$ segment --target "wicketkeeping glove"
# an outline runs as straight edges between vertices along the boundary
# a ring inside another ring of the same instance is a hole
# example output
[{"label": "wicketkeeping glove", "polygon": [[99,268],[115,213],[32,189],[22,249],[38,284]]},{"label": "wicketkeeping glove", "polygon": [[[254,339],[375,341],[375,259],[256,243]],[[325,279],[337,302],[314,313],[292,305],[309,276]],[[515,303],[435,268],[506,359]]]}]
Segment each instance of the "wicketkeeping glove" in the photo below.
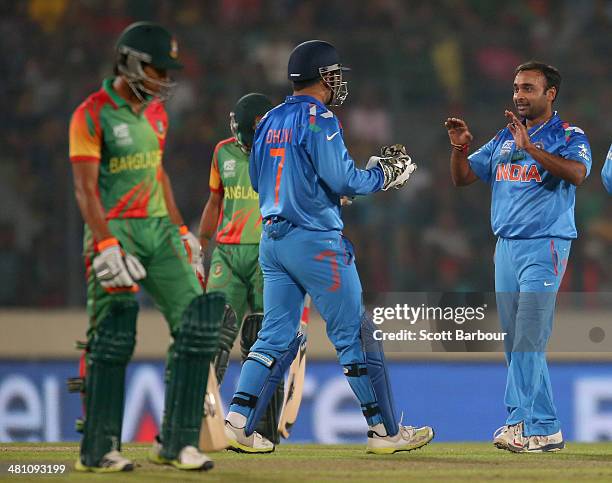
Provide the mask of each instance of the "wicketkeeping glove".
[{"label": "wicketkeeping glove", "polygon": [[381,156],[372,156],[366,165],[366,169],[371,169],[376,166],[380,166],[384,175],[384,180],[382,190],[385,191],[392,187],[398,189],[402,187],[408,180],[411,174],[418,167],[413,163],[404,146],[400,144],[395,144],[390,146],[385,146],[381,148]]},{"label": "wicketkeeping glove", "polygon": [[137,258],[123,251],[116,238],[108,238],[98,243],[97,245],[99,252],[93,260],[93,269],[102,287],[107,288],[132,287],[140,280],[146,277],[146,270]]}]

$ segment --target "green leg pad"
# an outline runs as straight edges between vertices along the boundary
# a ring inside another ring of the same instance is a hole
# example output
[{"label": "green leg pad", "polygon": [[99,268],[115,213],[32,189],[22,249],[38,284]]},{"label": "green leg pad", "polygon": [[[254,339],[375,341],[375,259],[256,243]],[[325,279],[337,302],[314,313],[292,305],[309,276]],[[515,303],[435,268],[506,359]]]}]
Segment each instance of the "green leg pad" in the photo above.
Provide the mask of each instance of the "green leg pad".
[{"label": "green leg pad", "polygon": [[217,350],[220,324],[224,314],[225,298],[223,294],[215,292],[195,297],[183,315],[181,325],[175,335],[171,364],[169,368],[169,378],[166,389],[164,419],[161,436],[162,446],[161,457],[171,460],[175,459],[182,448],[188,445],[198,446],[205,391],[207,383],[210,364]]},{"label": "green leg pad", "polygon": [[219,345],[214,363],[216,376],[220,386],[223,379],[229,363],[230,353],[238,334],[239,328],[234,310],[228,305],[226,305],[222,324],[221,325],[219,336]]},{"label": "green leg pad", "polygon": [[136,324],[138,305],[135,301],[122,301],[113,303],[106,318],[101,321],[91,333],[88,345],[89,349],[85,382],[85,414],[81,447],[81,462],[87,466],[98,466],[103,456],[109,451],[120,448],[125,382],[125,368],[131,357],[135,346]]},{"label": "green leg pad", "polygon": [[[271,441],[276,444],[280,444],[280,436],[278,432],[278,423],[284,398],[284,382],[281,381],[273,395],[265,412],[255,429],[259,433]],[[258,333],[261,328],[263,318],[263,314],[251,314],[245,318],[242,326],[241,339],[241,349],[242,361],[245,361],[252,346],[256,342]]]}]

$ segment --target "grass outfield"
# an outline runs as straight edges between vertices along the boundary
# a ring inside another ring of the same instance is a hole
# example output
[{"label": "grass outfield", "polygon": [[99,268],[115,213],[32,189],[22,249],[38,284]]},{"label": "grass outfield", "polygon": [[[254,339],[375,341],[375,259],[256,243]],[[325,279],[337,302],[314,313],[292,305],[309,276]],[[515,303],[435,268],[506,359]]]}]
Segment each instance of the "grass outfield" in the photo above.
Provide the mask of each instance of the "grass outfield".
[{"label": "grass outfield", "polygon": [[[514,454],[495,449],[490,443],[434,443],[418,451],[386,456],[366,455],[364,449],[366,445],[281,445],[275,453],[267,455],[247,455],[225,452],[213,454],[216,467],[208,473],[191,473],[150,464],[146,460],[148,445],[136,444],[125,445],[123,450],[126,456],[135,460],[137,466],[134,472],[111,475],[98,475],[77,473],[72,470],[78,447],[72,443],[44,444],[0,444],[0,481],[107,481],[160,482],[197,480],[238,482],[309,481],[324,481],[343,480],[385,483],[396,481],[539,481],[612,481],[612,444],[569,444],[561,453],[541,454]],[[7,473],[7,463],[63,463],[70,467],[70,472],[62,477],[40,476],[14,476]]]}]

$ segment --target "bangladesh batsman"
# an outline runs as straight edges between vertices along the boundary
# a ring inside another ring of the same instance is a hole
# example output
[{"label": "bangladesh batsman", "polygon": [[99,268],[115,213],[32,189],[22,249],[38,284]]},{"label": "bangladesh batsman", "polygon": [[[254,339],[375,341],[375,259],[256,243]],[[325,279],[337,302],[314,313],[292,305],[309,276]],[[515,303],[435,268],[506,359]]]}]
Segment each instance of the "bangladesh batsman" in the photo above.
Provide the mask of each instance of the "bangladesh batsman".
[{"label": "bangladesh batsman", "polygon": [[[249,158],[256,125],[265,113],[273,107],[269,99],[261,93],[250,93],[239,99],[230,117],[230,129],[233,136],[219,142],[215,148],[211,165],[209,184],[210,194],[201,217],[199,235],[202,249],[206,250],[212,237],[216,232],[216,246],[213,252],[207,282],[207,292],[217,291],[223,293],[230,308],[221,326],[219,347],[215,361],[217,379],[222,382],[229,360],[229,354],[242,325],[241,346],[242,357],[245,361],[251,347],[256,340],[263,318],[263,280],[259,262],[259,244],[261,236],[261,219],[258,194],[252,188],[249,176]],[[271,440],[278,442],[277,426],[283,395],[283,387],[281,383],[271,402],[258,430]]]},{"label": "bangladesh batsman", "polygon": [[447,118],[446,125],[452,148],[450,162],[452,179],[456,186],[468,185],[480,178],[492,188],[491,222],[494,233],[498,238],[494,257],[497,307],[502,329],[506,333],[505,346],[508,373],[505,395],[505,403],[508,414],[505,424],[494,435],[495,447],[516,452],[549,452],[562,450],[565,444],[554,404],[545,351],[552,329],[556,298],[567,264],[572,240],[577,237],[574,213],[576,187],[588,176],[591,166],[591,153],[588,139],[581,129],[562,120],[552,106],[559,93],[561,78],[557,68],[538,62],[529,62],[516,67],[513,100],[519,116],[505,110],[508,124],[486,144],[468,156],[468,149],[472,136],[465,121],[455,118]]},{"label": "bangladesh batsman", "polygon": [[179,68],[177,44],[168,31],[155,23],[141,22],[131,25],[121,35],[116,46],[115,76],[105,80],[101,89],[89,96],[74,112],[70,124],[70,152],[77,200],[85,223],[84,238],[89,326],[86,353],[86,372],[83,385],[85,413],[80,455],[75,468],[80,471],[113,472],[133,470],[133,463],[120,454],[125,370],[134,350],[138,307],[134,294],[142,286],[151,295],[168,322],[173,341],[168,353],[167,382],[161,440],[150,456],[155,463],[170,464],[181,469],[210,469],[213,462],[197,448],[208,369],[218,344],[218,330],[224,307],[224,297],[220,294],[204,294],[192,267],[199,265],[200,243],[186,228],[174,200],[169,179],[162,164],[168,121],[163,102],[173,85],[167,72]]}]

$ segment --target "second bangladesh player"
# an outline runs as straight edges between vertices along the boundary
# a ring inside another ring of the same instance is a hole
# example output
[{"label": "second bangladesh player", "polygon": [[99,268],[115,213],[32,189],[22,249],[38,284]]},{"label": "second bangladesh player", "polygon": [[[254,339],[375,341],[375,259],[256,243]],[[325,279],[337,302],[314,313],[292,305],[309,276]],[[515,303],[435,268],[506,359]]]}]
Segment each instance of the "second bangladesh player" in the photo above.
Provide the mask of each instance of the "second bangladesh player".
[{"label": "second bangladesh player", "polygon": [[[219,142],[215,148],[211,165],[209,184],[210,194],[201,218],[199,234],[202,249],[206,250],[215,232],[216,247],[213,252],[207,282],[207,292],[220,292],[225,295],[229,308],[221,328],[219,348],[215,360],[215,368],[218,380],[222,382],[229,360],[229,354],[242,325],[241,350],[244,361],[257,337],[263,318],[263,280],[259,262],[259,244],[261,236],[261,219],[258,194],[252,188],[249,176],[249,158],[255,127],[261,118],[273,105],[264,94],[250,93],[239,99],[230,117],[230,129],[233,136]],[[277,426],[283,392],[281,384],[258,430],[271,440],[278,441]]]},{"label": "second bangladesh player", "polygon": [[251,187],[248,169],[250,148],[253,137],[255,124],[272,106],[270,101],[262,94],[252,93],[246,95],[239,100],[230,116],[230,128],[233,136],[219,142],[215,148],[211,165],[209,184],[210,194],[201,218],[199,234],[202,251],[206,250],[212,237],[216,233],[215,240],[217,245],[212,256],[210,271],[207,281],[207,292],[220,290],[226,294],[228,304],[232,307],[240,324],[244,315],[248,312],[261,312],[263,307],[262,296],[263,285],[258,260],[258,250],[261,233],[261,218],[259,207],[258,195]]}]

